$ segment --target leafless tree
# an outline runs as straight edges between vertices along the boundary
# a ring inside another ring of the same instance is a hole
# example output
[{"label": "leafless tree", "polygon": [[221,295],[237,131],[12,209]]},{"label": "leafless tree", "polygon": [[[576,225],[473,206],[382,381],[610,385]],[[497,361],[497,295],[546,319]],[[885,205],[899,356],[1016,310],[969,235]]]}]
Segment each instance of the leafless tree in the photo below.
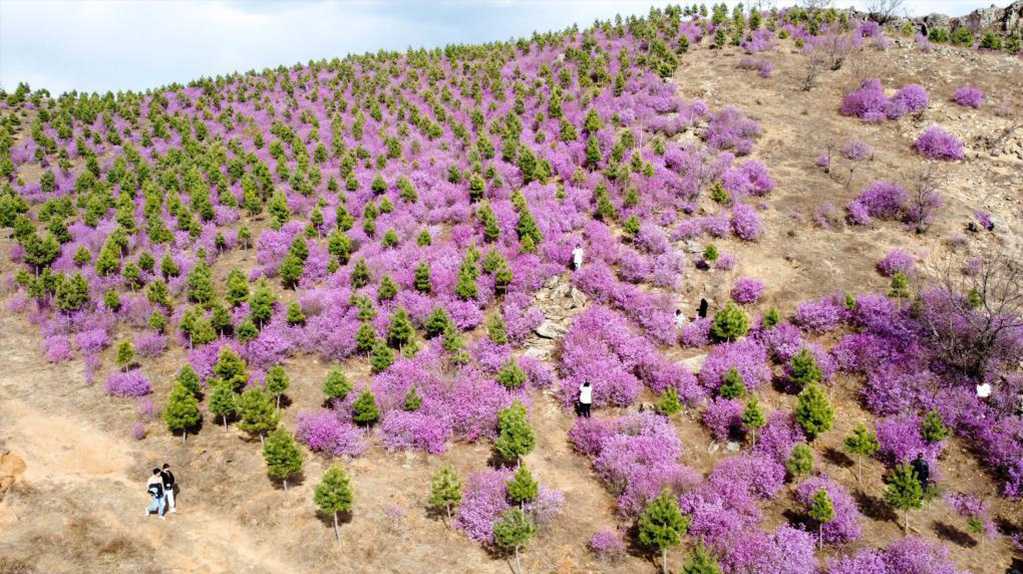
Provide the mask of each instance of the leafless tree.
[{"label": "leafless tree", "polygon": [[905,0],[867,0],[866,5],[868,13],[876,19],[882,25],[888,23],[900,14],[903,10]]},{"label": "leafless tree", "polygon": [[921,297],[918,310],[934,347],[947,364],[969,375],[980,378],[994,365],[1009,363],[1010,369],[1023,359],[1023,258],[1016,255],[999,252],[977,262],[968,263],[967,273],[951,259],[937,282],[936,288],[925,292]]},{"label": "leafless tree", "polygon": [[925,233],[932,222],[935,211],[943,205],[936,169],[933,164],[929,164],[918,173],[914,182],[910,198],[906,207],[905,222],[914,225],[916,233]]}]

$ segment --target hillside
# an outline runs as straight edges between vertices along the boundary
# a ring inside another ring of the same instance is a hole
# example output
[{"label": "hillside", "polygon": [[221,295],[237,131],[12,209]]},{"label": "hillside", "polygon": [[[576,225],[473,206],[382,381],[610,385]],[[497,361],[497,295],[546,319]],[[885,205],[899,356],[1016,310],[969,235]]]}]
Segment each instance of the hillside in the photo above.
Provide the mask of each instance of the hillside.
[{"label": "hillside", "polygon": [[[59,96],[23,87],[0,102],[0,272],[4,311],[0,324],[0,573],[59,572],[455,572],[659,572],[665,556],[673,573],[704,547],[725,573],[858,574],[1001,574],[1023,570],[1023,59],[1004,50],[1019,29],[997,31],[1002,51],[980,48],[984,35],[955,40],[958,24],[881,25],[838,12],[732,13],[675,9],[497,44],[366,55],[202,80],[143,93]],[[180,484],[177,514],[143,517],[149,469],[169,462]],[[349,476],[353,501],[335,537],[333,515],[317,511],[314,493],[332,466]],[[648,543],[651,500],[683,515],[687,528],[664,552]],[[431,478],[451,468],[463,487],[451,515],[430,506]],[[269,476],[262,443],[297,444],[301,467]],[[914,460],[930,469],[929,491],[893,497],[891,484]],[[593,384],[593,418],[578,418],[573,408],[582,382]],[[528,527],[518,552],[506,542],[518,511]],[[507,485],[522,467],[536,480],[535,492]],[[877,446],[860,455],[847,445],[858,430]],[[814,519],[811,502],[824,491],[832,518]],[[701,298],[709,301],[707,319],[696,317]],[[915,35],[923,25],[949,34]]]}]

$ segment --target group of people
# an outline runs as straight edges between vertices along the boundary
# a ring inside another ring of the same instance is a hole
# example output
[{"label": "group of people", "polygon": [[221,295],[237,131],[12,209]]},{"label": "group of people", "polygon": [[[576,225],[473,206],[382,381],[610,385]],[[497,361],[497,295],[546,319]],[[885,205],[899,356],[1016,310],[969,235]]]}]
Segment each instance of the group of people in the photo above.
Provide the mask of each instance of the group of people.
[{"label": "group of people", "polygon": [[154,468],[151,475],[146,484],[147,493],[151,496],[150,503],[145,512],[146,518],[155,512],[161,519],[165,519],[166,512],[176,513],[175,495],[176,481],[168,463],[164,463],[161,468]]}]

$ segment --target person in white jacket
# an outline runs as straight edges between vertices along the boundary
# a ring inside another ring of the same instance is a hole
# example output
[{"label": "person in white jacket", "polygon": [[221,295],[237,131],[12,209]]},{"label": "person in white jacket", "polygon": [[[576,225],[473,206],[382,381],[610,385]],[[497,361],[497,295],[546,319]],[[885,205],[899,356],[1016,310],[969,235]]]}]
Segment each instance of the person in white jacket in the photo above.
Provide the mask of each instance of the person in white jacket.
[{"label": "person in white jacket", "polygon": [[572,251],[572,258],[574,270],[579,270],[583,263],[583,257],[584,253],[583,248],[578,243]]},{"label": "person in white jacket", "polygon": [[590,418],[590,414],[592,403],[592,385],[587,381],[581,384],[579,388],[579,415],[585,418]]}]

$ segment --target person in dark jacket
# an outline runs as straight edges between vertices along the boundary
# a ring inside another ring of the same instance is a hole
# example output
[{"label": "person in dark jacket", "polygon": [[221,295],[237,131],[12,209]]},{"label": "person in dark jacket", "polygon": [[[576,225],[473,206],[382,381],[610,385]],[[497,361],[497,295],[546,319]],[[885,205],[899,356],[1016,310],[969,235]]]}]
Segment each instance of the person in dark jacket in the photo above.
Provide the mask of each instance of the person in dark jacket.
[{"label": "person in dark jacket", "polygon": [[170,513],[176,513],[175,490],[176,485],[174,476],[170,469],[169,464],[164,463],[161,472],[161,476],[165,499]]},{"label": "person in dark jacket", "polygon": [[929,477],[930,471],[928,462],[924,459],[922,455],[918,454],[916,458],[911,462],[911,466],[920,484],[923,491],[926,492],[929,484]]},{"label": "person in dark jacket", "polygon": [[147,482],[147,492],[151,497],[151,501],[145,513],[147,517],[154,512],[158,512],[161,519],[165,519],[166,506],[166,502],[164,494],[163,481],[160,468],[154,468],[150,477]]},{"label": "person in dark jacket", "polygon": [[703,319],[707,317],[707,315],[709,308],[709,303],[705,298],[701,298],[697,313],[699,318]]}]

